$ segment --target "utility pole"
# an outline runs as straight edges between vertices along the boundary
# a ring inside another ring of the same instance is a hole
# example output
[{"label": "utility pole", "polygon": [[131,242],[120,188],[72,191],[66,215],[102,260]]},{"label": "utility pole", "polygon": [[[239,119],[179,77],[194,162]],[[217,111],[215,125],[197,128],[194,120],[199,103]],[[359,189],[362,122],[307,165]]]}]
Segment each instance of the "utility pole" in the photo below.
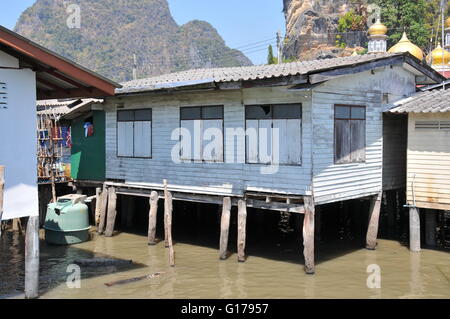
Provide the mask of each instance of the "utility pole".
[{"label": "utility pole", "polygon": [[281,31],[278,31],[277,34],[277,54],[278,64],[282,63],[282,53],[281,36]]},{"label": "utility pole", "polygon": [[133,54],[133,80],[137,80],[137,58],[136,54]]}]

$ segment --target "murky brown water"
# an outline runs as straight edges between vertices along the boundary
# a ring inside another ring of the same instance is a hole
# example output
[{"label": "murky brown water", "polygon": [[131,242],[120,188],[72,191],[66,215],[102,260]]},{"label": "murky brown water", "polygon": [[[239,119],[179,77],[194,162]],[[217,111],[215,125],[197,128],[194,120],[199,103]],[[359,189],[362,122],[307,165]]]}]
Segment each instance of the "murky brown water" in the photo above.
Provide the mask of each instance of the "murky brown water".
[{"label": "murky brown water", "polygon": [[[238,263],[235,253],[226,261],[219,261],[217,248],[213,237],[207,235],[198,237],[195,242],[179,240],[175,245],[176,268],[168,267],[168,252],[163,243],[153,246],[146,246],[146,235],[123,233],[111,238],[96,236],[89,242],[68,247],[54,247],[41,242],[41,286],[42,298],[228,298],[450,298],[450,253],[443,251],[425,250],[415,255],[396,241],[380,240],[377,251],[368,251],[344,242],[336,244],[323,244],[318,247],[317,275],[310,276],[304,275],[301,248],[296,242],[267,244],[250,242],[248,249],[249,256],[246,263]],[[23,291],[23,237],[8,231],[0,242],[0,298],[9,298]],[[82,268],[81,289],[69,289],[65,283],[67,266],[77,258],[91,258],[96,256],[134,260],[134,268]],[[381,289],[369,289],[366,283],[368,275],[366,267],[374,263],[381,267]],[[166,272],[161,277],[108,288],[104,283],[147,275],[157,272]]]}]

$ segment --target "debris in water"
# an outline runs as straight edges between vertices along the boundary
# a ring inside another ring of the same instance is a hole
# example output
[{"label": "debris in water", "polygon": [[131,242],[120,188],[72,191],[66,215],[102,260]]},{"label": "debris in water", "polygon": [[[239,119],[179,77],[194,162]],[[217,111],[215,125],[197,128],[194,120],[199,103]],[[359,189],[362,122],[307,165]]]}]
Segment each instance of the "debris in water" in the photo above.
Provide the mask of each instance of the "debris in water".
[{"label": "debris in water", "polygon": [[108,266],[129,265],[133,263],[133,261],[131,260],[112,259],[102,258],[95,258],[93,259],[78,259],[74,261],[74,263],[80,266],[97,267]]},{"label": "debris in water", "polygon": [[105,283],[105,285],[109,287],[117,285],[122,285],[139,281],[147,279],[153,279],[158,277],[163,274],[165,273],[163,272],[158,272],[153,274],[139,277],[123,280],[118,281],[109,283]]}]

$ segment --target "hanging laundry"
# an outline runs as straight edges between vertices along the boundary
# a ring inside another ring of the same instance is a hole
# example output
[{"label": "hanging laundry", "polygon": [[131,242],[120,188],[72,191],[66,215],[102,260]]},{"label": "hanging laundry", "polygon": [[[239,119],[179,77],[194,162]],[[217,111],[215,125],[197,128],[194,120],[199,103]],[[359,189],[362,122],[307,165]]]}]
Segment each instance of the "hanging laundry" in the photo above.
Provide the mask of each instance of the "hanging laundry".
[{"label": "hanging laundry", "polygon": [[94,135],[94,125],[90,122],[85,122],[84,126],[85,132],[85,137],[89,137]]}]

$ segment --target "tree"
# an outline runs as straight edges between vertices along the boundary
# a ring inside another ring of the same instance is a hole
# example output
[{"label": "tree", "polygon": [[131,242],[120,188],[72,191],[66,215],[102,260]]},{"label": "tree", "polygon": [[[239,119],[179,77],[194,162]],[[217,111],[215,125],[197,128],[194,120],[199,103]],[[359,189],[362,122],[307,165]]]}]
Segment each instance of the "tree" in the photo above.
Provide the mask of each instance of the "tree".
[{"label": "tree", "polygon": [[269,45],[268,50],[268,62],[269,66],[271,64],[276,64],[278,63],[278,59],[274,56],[273,52],[273,48],[272,45]]}]

